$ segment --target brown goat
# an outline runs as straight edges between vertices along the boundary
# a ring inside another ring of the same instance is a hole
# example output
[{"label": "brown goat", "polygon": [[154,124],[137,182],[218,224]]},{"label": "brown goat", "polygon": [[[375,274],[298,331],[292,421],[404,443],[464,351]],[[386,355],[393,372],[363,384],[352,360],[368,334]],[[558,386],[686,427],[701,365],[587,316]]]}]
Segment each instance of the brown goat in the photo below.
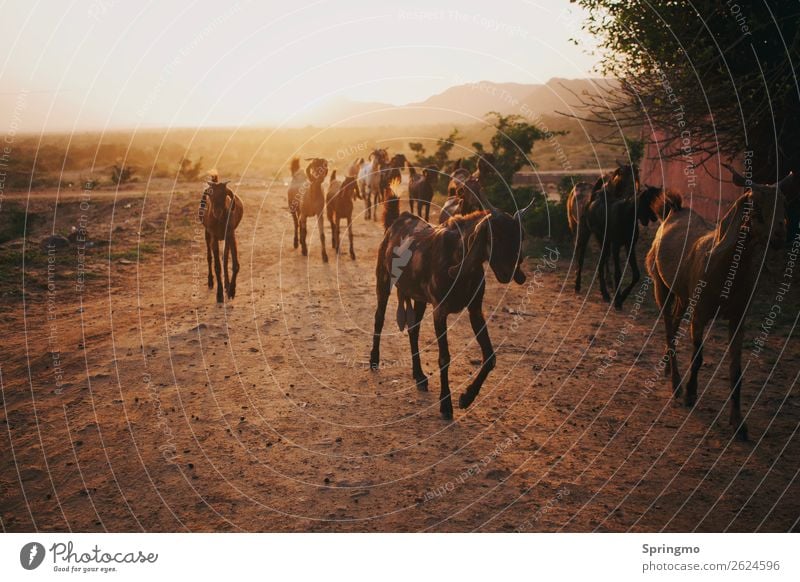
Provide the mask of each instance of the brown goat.
[{"label": "brown goat", "polygon": [[[681,323],[687,323],[693,347],[690,376],[685,388],[684,399],[686,406],[693,406],[697,396],[697,376],[703,362],[703,336],[706,325],[718,317],[728,320],[730,364],[730,423],[738,439],[747,440],[747,428],[741,413],[740,396],[742,379],[741,354],[745,317],[753,296],[758,274],[767,246],[780,247],[786,241],[784,193],[798,184],[793,173],[778,183],[770,186],[754,184],[733,203],[720,223],[715,227],[708,225],[699,215],[688,209],[672,210],[659,228],[646,259],[647,269],[654,282],[655,299],[662,311],[666,335],[665,371],[670,375],[674,397],[681,395],[681,380],[676,357],[677,339],[682,338]],[[736,185],[746,186],[745,180],[731,169]]]},{"label": "brown goat", "polygon": [[434,188],[437,177],[437,170],[434,166],[423,168],[421,174],[417,173],[416,168],[409,166],[409,183],[408,187],[409,195],[409,205],[413,214],[414,208],[416,202],[417,209],[416,214],[422,218],[424,209],[425,221],[429,221],[430,207],[434,192]]},{"label": "brown goat", "polygon": [[352,216],[354,199],[360,198],[356,177],[349,175],[342,181],[336,180],[336,171],[334,170],[331,176],[326,202],[327,217],[330,223],[332,238],[332,246],[339,255],[340,249],[340,223],[343,218],[347,221],[347,228],[350,246],[350,258],[356,260],[353,244],[353,237]]},{"label": "brown goat", "polygon": [[299,171],[299,161],[296,157],[292,162],[293,176],[288,192],[289,208],[293,218],[295,229],[294,248],[298,247],[298,229],[299,231],[299,243],[301,247],[303,256],[307,256],[307,219],[316,216],[319,231],[323,262],[328,262],[325,243],[323,212],[325,208],[325,196],[322,185],[328,171],[327,160],[320,158],[306,158],[309,163],[305,171],[305,179]]},{"label": "brown goat", "polygon": [[578,229],[580,222],[580,218],[590,203],[593,189],[593,185],[586,182],[577,182],[570,192],[567,199],[567,212],[568,224],[571,234],[577,238]]},{"label": "brown goat", "polygon": [[[212,180],[207,182],[208,187],[203,195],[200,207],[199,216],[205,228],[205,238],[207,249],[208,273],[208,286],[211,290],[214,286],[214,278],[212,274],[212,259],[217,282],[217,302],[222,303],[224,299],[223,294],[223,279],[220,272],[224,269],[224,288],[229,299],[235,298],[237,275],[239,271],[238,249],[235,232],[243,217],[243,201],[227,187],[228,182],[219,182]],[[220,265],[219,248],[219,241],[224,241],[223,265]],[[228,267],[229,254],[232,258],[232,272],[229,280]]]},{"label": "brown goat", "polygon": [[490,211],[481,210],[462,216],[455,217],[436,227],[408,212],[399,215],[399,200],[393,197],[387,201],[384,224],[387,229],[378,252],[376,271],[377,310],[375,314],[373,343],[370,359],[371,369],[378,370],[380,363],[380,338],[390,291],[396,287],[398,299],[397,321],[401,330],[408,326],[412,359],[412,373],[419,390],[427,390],[427,377],[421,367],[418,342],[420,325],[428,303],[433,306],[434,327],[438,342],[441,389],[440,396],[440,412],[445,419],[452,419],[453,411],[448,376],[450,357],[447,336],[447,315],[467,309],[472,327],[482,351],[482,364],[476,377],[459,399],[460,408],[466,408],[473,402],[486,378],[495,365],[496,356],[490,340],[482,308],[485,286],[484,264],[487,260],[498,281],[505,284],[513,280],[519,284],[525,283],[525,276],[521,270],[523,233],[522,218],[527,209],[519,211],[513,216],[492,207],[484,200]]}]

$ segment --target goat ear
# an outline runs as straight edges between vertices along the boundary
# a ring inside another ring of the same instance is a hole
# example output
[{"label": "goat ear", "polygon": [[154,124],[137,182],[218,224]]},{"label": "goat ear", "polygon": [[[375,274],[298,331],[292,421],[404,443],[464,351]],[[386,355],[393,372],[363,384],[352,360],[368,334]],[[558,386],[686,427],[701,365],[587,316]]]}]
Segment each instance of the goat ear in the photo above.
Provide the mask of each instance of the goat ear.
[{"label": "goat ear", "polygon": [[460,271],[466,272],[470,272],[481,265],[488,257],[489,232],[490,228],[489,220],[490,216],[486,216],[479,222],[465,242],[466,250],[463,260],[458,264],[453,266],[448,270],[448,274],[454,279]]}]

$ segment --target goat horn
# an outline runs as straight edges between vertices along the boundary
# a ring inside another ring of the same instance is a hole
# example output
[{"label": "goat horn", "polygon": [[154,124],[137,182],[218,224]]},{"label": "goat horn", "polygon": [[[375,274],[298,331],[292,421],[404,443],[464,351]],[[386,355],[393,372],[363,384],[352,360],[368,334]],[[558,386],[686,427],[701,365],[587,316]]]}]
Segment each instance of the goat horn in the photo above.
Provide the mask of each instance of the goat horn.
[{"label": "goat horn", "polygon": [[789,174],[782,179],[777,183],[777,187],[780,192],[785,194],[783,187],[789,185],[789,183],[795,180],[795,175],[793,171],[790,171]]},{"label": "goat horn", "polygon": [[730,165],[726,163],[722,163],[723,166],[731,172],[733,179],[733,183],[738,186],[743,187],[748,187],[747,180],[740,174]]},{"label": "goat horn", "polygon": [[516,219],[521,223],[523,218],[530,210],[534,204],[534,199],[532,199],[530,203],[524,208],[516,211],[514,217]]}]

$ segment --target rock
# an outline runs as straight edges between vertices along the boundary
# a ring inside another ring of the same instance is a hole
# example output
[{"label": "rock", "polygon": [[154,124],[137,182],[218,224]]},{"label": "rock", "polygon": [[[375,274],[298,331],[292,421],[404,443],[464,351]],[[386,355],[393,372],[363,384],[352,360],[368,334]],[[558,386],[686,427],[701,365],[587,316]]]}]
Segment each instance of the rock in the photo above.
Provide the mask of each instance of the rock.
[{"label": "rock", "polygon": [[47,252],[54,249],[57,250],[69,248],[70,244],[69,240],[67,238],[60,235],[52,235],[47,237],[40,242],[40,247],[43,252]]}]

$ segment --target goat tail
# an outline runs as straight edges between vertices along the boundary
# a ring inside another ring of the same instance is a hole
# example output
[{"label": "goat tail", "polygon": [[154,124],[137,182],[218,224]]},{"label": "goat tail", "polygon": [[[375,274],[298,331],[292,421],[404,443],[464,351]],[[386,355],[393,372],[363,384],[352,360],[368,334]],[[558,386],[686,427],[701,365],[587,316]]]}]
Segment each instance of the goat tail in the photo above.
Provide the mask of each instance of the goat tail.
[{"label": "goat tail", "polygon": [[664,221],[672,211],[681,211],[683,202],[681,194],[676,193],[668,190],[664,190],[659,197],[656,198],[651,205],[651,207],[656,214]]},{"label": "goat tail", "polygon": [[300,168],[300,160],[298,157],[294,157],[291,161],[290,170],[292,176],[298,172]]},{"label": "goat tail", "polygon": [[384,203],[384,211],[383,220],[384,228],[387,229],[398,219],[400,212],[400,200],[391,190]]},{"label": "goat tail", "polygon": [[331,183],[335,181],[336,179],[337,170],[336,172],[335,168],[332,172],[330,177],[330,181]]}]

